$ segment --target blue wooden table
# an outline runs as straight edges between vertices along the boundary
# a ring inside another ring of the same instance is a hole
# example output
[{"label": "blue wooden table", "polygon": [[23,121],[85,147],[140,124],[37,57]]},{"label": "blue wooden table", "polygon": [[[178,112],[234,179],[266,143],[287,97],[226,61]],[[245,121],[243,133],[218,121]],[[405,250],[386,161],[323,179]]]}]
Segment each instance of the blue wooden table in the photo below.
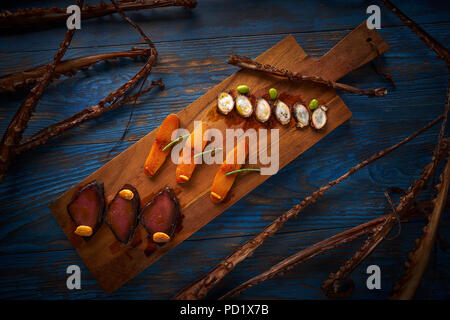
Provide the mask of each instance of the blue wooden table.
[{"label": "blue wooden table", "polygon": [[[136,106],[132,122],[125,140],[118,144],[129,117],[131,106],[125,106],[98,119],[85,123],[40,147],[16,158],[0,190],[0,299],[167,299],[203,274],[278,216],[322,185],[344,173],[349,168],[373,153],[397,142],[439,115],[443,110],[448,74],[445,64],[415,35],[378,1],[241,1],[200,0],[196,10],[190,11],[180,8],[164,8],[129,14],[154,40],[159,52],[159,61],[151,75],[152,79],[163,78],[166,89],[145,95]],[[169,113],[178,112],[237,70],[225,62],[230,54],[241,54],[255,57],[291,33],[311,57],[320,57],[367,17],[366,9],[371,3],[381,6],[382,28],[379,32],[391,48],[382,58],[385,71],[391,73],[397,86],[394,90],[368,65],[345,77],[342,82],[362,88],[388,87],[390,93],[384,98],[371,98],[339,93],[354,115],[351,119],[153,265],[111,295],[105,295],[50,213],[47,204],[159,125]],[[408,187],[429,161],[438,131],[438,125],[407,145],[360,171],[351,178],[334,188],[318,202],[305,210],[297,220],[289,221],[283,229],[256,251],[255,255],[243,262],[212,291],[210,297],[215,298],[249,278],[265,270],[290,254],[335,234],[388,212],[389,206],[383,194],[389,186]],[[62,77],[47,88],[26,131],[26,136],[97,102],[132,76],[143,64],[139,61],[122,60],[117,62],[99,64],[70,78]],[[399,237],[385,242],[351,274],[356,288],[351,298],[386,299],[392,285],[402,273],[406,253],[413,247],[413,240],[421,235],[422,219],[403,224]],[[244,292],[239,299],[326,299],[320,288],[322,282],[354,253],[361,243],[356,241],[302,265],[287,273]],[[51,61],[65,32],[65,25],[31,32],[0,35],[0,75],[23,70]],[[136,32],[117,15],[82,22],[82,29],[76,33],[65,58],[97,53],[124,50],[143,42]],[[418,1],[394,0],[396,5],[448,48],[450,44],[450,7],[443,1]],[[416,298],[450,298],[450,254],[437,248],[433,254]],[[26,93],[0,95],[0,129],[3,133]],[[80,265],[82,272],[82,290],[66,289],[66,268],[72,264]],[[372,264],[380,265],[382,274],[382,290],[368,290],[366,268]],[[440,233],[449,240],[450,220],[447,212],[441,224]],[[38,1],[20,6],[51,6],[55,1]],[[421,198],[430,199],[430,191],[425,191]],[[65,8],[71,1],[62,1],[58,5]],[[6,7],[13,12],[17,7]]]}]

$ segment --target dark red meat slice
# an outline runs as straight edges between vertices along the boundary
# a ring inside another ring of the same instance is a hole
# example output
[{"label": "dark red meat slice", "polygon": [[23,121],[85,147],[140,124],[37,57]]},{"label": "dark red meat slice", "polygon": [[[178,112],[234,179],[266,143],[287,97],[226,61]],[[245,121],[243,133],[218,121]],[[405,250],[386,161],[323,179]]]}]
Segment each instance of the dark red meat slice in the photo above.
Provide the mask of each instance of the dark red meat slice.
[{"label": "dark red meat slice", "polygon": [[156,195],[154,199],[145,206],[141,212],[140,221],[144,228],[146,229],[150,236],[157,232],[163,232],[172,237],[176,229],[180,214],[180,207],[177,199],[172,190],[168,186],[165,189]]},{"label": "dark red meat slice", "polygon": [[[126,184],[119,190],[109,205],[106,212],[105,221],[117,239],[126,245],[132,237],[137,226],[140,202],[139,194],[133,186]],[[131,200],[126,200],[119,195],[119,191],[127,189],[133,192],[134,196]]]},{"label": "dark red meat slice", "polygon": [[77,227],[82,225],[91,227],[93,232],[92,235],[97,231],[101,224],[103,216],[105,204],[104,193],[104,187],[102,182],[93,181],[80,189],[75,195],[72,201],[68,204],[67,209],[70,216],[75,223]]}]

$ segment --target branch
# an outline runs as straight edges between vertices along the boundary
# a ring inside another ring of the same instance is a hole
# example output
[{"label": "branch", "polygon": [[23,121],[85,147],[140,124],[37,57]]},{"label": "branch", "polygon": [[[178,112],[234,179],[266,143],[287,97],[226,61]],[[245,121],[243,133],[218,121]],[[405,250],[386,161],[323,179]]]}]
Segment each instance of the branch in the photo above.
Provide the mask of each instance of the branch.
[{"label": "branch", "polygon": [[[53,8],[44,8],[20,9],[15,13],[5,10],[0,13],[0,29],[19,29],[40,27],[46,25],[60,23],[64,23],[70,15],[66,13],[66,8],[51,7]],[[197,4],[196,0],[155,0],[151,1],[119,2],[118,6],[124,11],[133,11],[153,8],[157,8],[175,6],[181,6],[192,10]],[[94,6],[87,4],[81,11],[81,19],[84,20],[113,14],[117,12],[113,4],[107,4],[102,1],[100,5]]]},{"label": "branch", "polygon": [[24,140],[16,149],[16,153],[19,154],[32,149],[47,142],[48,139],[59,135],[71,128],[88,120],[96,118],[125,104],[131,102],[152,89],[157,86],[163,88],[164,84],[160,78],[158,81],[153,81],[151,85],[138,93],[124,98],[116,102],[106,106],[98,104],[89,108],[83,110],[66,119],[63,120],[41,130],[31,137]]},{"label": "branch", "polygon": [[[7,169],[11,161],[15,155],[14,149],[21,139],[24,131],[31,116],[35,109],[38,102],[42,95],[44,90],[50,82],[56,66],[61,60],[70,44],[74,34],[75,30],[67,30],[65,34],[64,40],[60,43],[60,47],[54,57],[53,62],[48,65],[45,73],[41,80],[31,90],[10,123],[2,139],[0,146],[0,182],[2,182],[6,174]],[[82,6],[83,0],[79,0],[78,4]]]},{"label": "branch", "polygon": [[[84,70],[101,61],[105,61],[120,58],[125,58],[148,57],[151,53],[151,49],[133,48],[131,50],[93,55],[76,58],[67,60],[63,60],[56,66],[52,80],[59,78],[61,75],[70,76],[81,70]],[[19,89],[24,88],[30,85],[34,85],[45,73],[48,65],[43,65],[35,68],[20,72],[10,74],[0,77],[0,93],[7,92],[13,92]]]},{"label": "branch", "polygon": [[353,167],[343,175],[337,179],[330,182],[326,185],[321,187],[310,196],[305,198],[303,201],[284,213],[253,238],[234,251],[231,255],[226,258],[201,278],[186,288],[174,297],[174,299],[203,299],[211,289],[242,261],[252,254],[267,238],[273,235],[282,228],[287,220],[298,215],[301,211],[313,203],[327,191],[337,184],[344,180],[360,169],[386,155],[406,143],[410,141],[434,125],[444,117],[442,115],[437,118],[419,130],[398,143],[375,154]]},{"label": "branch", "polygon": [[143,38],[148,44],[150,48],[154,50],[155,55],[157,55],[157,52],[155,47],[153,43],[150,39],[141,28],[139,25],[138,25],[127,16],[124,12],[120,5],[118,5],[114,0],[110,0],[116,11],[131,25],[140,33]]},{"label": "branch", "polygon": [[370,97],[383,97],[388,91],[384,88],[379,88],[371,90],[364,90],[344,84],[329,80],[324,79],[318,76],[311,76],[303,75],[297,72],[293,72],[284,68],[280,69],[274,66],[259,63],[248,57],[236,55],[232,55],[228,60],[229,64],[235,65],[245,69],[262,72],[286,78],[290,80],[296,80],[309,81],[336,89],[360,95],[366,95]]},{"label": "branch", "polygon": [[425,31],[416,23],[408,17],[396,7],[388,0],[382,0],[382,2],[414,32],[421,40],[425,42],[429,49],[435,52],[441,60],[442,59],[446,64],[449,69],[450,67],[450,55],[449,51],[430,35]]}]

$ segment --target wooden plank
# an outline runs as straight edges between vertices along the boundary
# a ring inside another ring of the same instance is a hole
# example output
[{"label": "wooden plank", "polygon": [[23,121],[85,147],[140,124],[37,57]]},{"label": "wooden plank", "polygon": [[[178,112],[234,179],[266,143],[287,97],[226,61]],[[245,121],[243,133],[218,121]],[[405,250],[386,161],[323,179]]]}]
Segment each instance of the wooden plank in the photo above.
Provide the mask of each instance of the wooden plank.
[{"label": "wooden plank", "polygon": [[[173,187],[178,197],[184,216],[182,229],[171,242],[158,249],[148,257],[145,253],[146,241],[142,241],[143,245],[136,248],[120,246],[108,228],[104,224],[88,243],[73,234],[74,226],[67,213],[66,207],[76,191],[77,187],[70,189],[50,205],[51,211],[64,231],[104,290],[109,293],[113,291],[188,237],[268,178],[268,176],[256,175],[244,178],[239,177],[234,187],[229,200],[217,205],[208,200],[210,183],[218,168],[216,165],[198,167],[196,174],[186,186],[177,186],[171,177],[175,171],[175,164],[167,162],[158,175],[152,180],[147,179],[143,173],[143,164],[155,135],[153,131],[84,180],[79,185],[95,180],[101,180],[105,185],[106,199],[110,200],[124,183],[130,183],[139,190],[143,205],[151,200],[157,192],[167,186]],[[305,83],[299,85],[248,71],[239,71],[218,85],[178,114],[182,126],[192,131],[194,119],[209,122],[209,126],[221,130],[232,127],[225,117],[216,117],[215,101],[219,92],[234,88],[240,83],[246,83],[256,92],[264,92],[273,85],[294,96],[301,96],[306,102],[315,96],[329,107],[327,128],[321,134],[309,128],[305,130],[298,130],[294,127],[280,129],[280,169],[306,150],[350,117],[350,112],[334,90]],[[387,50],[388,46],[374,30],[368,30],[364,22],[340,42],[321,59],[315,60],[307,57],[293,37],[288,37],[258,57],[258,61],[313,75],[318,75],[335,80],[366,63],[375,57],[376,53],[366,40],[369,36],[380,52]],[[137,236],[145,231],[139,225]],[[243,119],[235,127],[243,127]]]}]

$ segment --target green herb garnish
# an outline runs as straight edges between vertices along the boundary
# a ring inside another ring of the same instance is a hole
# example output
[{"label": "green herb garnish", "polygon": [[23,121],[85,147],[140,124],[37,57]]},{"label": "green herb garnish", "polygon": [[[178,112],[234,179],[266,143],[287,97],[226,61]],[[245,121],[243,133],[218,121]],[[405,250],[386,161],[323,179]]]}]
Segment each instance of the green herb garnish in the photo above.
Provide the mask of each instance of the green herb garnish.
[{"label": "green herb garnish", "polygon": [[185,138],[186,138],[191,135],[190,134],[186,134],[186,135],[178,137],[178,138],[172,141],[163,148],[162,151],[164,151],[168,148],[177,143]]},{"label": "green herb garnish", "polygon": [[220,151],[224,148],[212,148],[214,149],[210,149],[203,152],[199,153],[195,155],[194,154],[194,158],[196,158],[208,153],[217,152],[215,151]]},{"label": "green herb garnish", "polygon": [[244,168],[246,169],[241,169],[229,172],[224,175],[227,176],[238,173],[243,172],[249,171],[256,172],[260,172],[260,169]]}]

